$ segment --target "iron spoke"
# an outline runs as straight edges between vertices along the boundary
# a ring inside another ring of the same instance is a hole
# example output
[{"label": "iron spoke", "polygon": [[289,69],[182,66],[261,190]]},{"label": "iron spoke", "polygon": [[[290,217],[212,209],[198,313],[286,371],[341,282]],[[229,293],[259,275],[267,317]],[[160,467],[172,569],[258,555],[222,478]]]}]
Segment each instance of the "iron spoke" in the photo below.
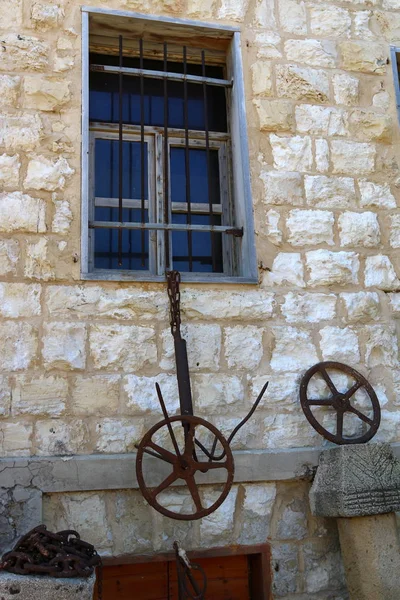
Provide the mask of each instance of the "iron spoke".
[{"label": "iron spoke", "polygon": [[190,456],[191,457],[194,451],[195,439],[194,440],[195,432],[195,425],[192,423],[190,423],[186,435],[185,445],[185,449],[184,452],[186,456]]},{"label": "iron spoke", "polygon": [[193,474],[186,479],[186,480],[188,487],[195,505],[197,511],[201,511],[204,509],[203,508],[199,494],[198,487],[195,480]]},{"label": "iron spoke", "polygon": [[332,398],[328,399],[312,399],[307,401],[308,405],[313,406],[328,406],[332,405]]},{"label": "iron spoke", "polygon": [[179,478],[179,476],[174,472],[172,472],[159,486],[152,491],[152,494],[155,499],[162,491],[163,491],[167,488]]},{"label": "iron spoke", "polygon": [[331,391],[334,395],[338,395],[338,391],[331,378],[328,374],[325,368],[321,367],[320,370],[320,372],[328,386]]},{"label": "iron spoke", "polygon": [[147,448],[143,448],[143,452],[158,459],[162,460],[167,463],[170,464],[171,464],[171,462],[162,456],[152,451]]},{"label": "iron spoke", "polygon": [[171,464],[175,464],[176,460],[176,456],[171,452],[155,443],[149,440],[148,444],[151,448],[161,455],[164,459],[165,460]]},{"label": "iron spoke", "polygon": [[369,425],[373,425],[373,420],[368,417],[362,413],[352,406],[350,407],[349,407],[348,411],[354,414],[360,418],[363,421],[369,424]]},{"label": "iron spoke", "polygon": [[337,414],[337,436],[342,437],[343,437],[343,419],[344,413],[340,411],[338,411]]},{"label": "iron spoke", "polygon": [[357,382],[345,393],[344,398],[345,399],[350,399],[363,385],[361,382]]}]

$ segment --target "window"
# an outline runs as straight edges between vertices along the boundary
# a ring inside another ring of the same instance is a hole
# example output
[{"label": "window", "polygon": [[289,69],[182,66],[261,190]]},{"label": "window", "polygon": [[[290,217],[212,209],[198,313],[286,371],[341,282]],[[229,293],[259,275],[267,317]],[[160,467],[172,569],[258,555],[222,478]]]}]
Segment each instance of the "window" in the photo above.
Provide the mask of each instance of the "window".
[{"label": "window", "polygon": [[183,281],[232,281],[255,282],[257,277],[244,105],[239,33],[231,28],[216,29],[212,26],[188,23],[96,9],[84,9],[83,20],[84,59],[83,64],[82,277],[92,279],[143,280],[164,280],[165,271],[172,268],[181,271]]},{"label": "window", "polygon": [[391,57],[392,67],[394,79],[394,84],[396,97],[396,101],[398,116],[400,122],[400,47],[391,46]]}]

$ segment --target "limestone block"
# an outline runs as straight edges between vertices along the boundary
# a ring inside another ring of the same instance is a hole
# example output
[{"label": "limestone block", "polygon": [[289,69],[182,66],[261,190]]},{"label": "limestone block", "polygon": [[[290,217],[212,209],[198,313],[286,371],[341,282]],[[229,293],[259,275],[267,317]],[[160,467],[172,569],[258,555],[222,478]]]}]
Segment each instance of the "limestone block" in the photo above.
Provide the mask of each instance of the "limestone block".
[{"label": "limestone block", "polygon": [[218,18],[223,19],[228,19],[234,21],[243,21],[247,11],[249,3],[249,0],[240,0],[240,3],[236,0],[222,0],[219,10],[218,14]]},{"label": "limestone block", "polygon": [[289,212],[289,216],[286,221],[286,225],[288,232],[288,242],[294,246],[303,246],[323,244],[334,245],[333,234],[334,217],[332,212],[319,210],[304,210],[296,209]]},{"label": "limestone block", "polygon": [[192,17],[201,18],[199,19],[208,18],[213,17],[216,4],[215,0],[189,0],[188,7],[188,14]]},{"label": "limestone block", "polygon": [[271,360],[271,368],[275,371],[294,371],[311,366],[318,361],[317,353],[309,332],[291,327],[287,326],[285,327],[275,327],[273,331],[275,342]]},{"label": "limestone block", "polygon": [[19,93],[21,78],[17,76],[0,75],[0,107],[6,107],[8,106],[12,107],[16,107]]},{"label": "limestone block", "polygon": [[333,83],[334,97],[336,104],[343,104],[348,106],[357,105],[359,98],[359,79],[346,73],[340,73],[333,75],[332,81]]},{"label": "limestone block", "polygon": [[352,178],[344,177],[329,177],[321,175],[315,176],[305,175],[304,182],[307,203],[318,208],[347,208],[354,203],[356,199],[354,181]]},{"label": "limestone block", "polygon": [[189,319],[215,320],[218,319],[231,321],[248,319],[255,320],[264,320],[273,316],[275,303],[273,294],[269,294],[264,291],[255,290],[235,291],[212,291],[204,290],[202,294],[199,294],[197,289],[186,288],[181,291],[181,308],[184,315]]},{"label": "limestone block", "polygon": [[329,146],[327,140],[323,139],[315,139],[315,167],[317,171],[321,173],[325,173],[329,171],[330,163],[330,157]]},{"label": "limestone block", "polygon": [[166,316],[165,294],[161,292],[153,292],[142,288],[132,287],[116,289],[108,289],[97,286],[86,286],[51,286],[46,289],[46,304],[50,313],[55,317],[67,319],[72,315],[76,318],[85,319],[89,316],[93,318],[109,318],[117,320],[133,320],[139,318],[141,322],[145,321],[164,320]]},{"label": "limestone block", "polygon": [[65,410],[65,405],[68,393],[68,383],[66,378],[53,375],[34,375],[18,375],[15,379],[12,396],[12,412],[13,416],[23,415],[24,414],[57,417],[61,416]]},{"label": "limestone block", "polygon": [[0,147],[4,146],[9,153],[21,150],[29,152],[35,149],[43,136],[42,123],[39,115],[24,115],[16,116],[4,114],[0,116]]},{"label": "limestone block", "polygon": [[258,113],[260,130],[263,131],[290,131],[293,127],[293,107],[291,102],[279,100],[256,99],[252,101]]},{"label": "limestone block", "polygon": [[242,522],[242,526],[238,542],[240,544],[255,544],[264,543],[269,536],[271,516],[276,496],[276,485],[273,483],[264,483],[260,484],[244,484],[245,495],[242,512],[243,517]]},{"label": "limestone block", "polygon": [[307,133],[315,135],[332,136],[342,136],[348,134],[347,114],[342,110],[337,108],[311,105],[300,105],[296,106],[295,113],[297,129],[299,133]]},{"label": "limestone block", "polygon": [[32,442],[31,442],[33,427],[31,423],[18,422],[14,423],[10,422],[0,422],[0,455],[4,457],[10,457],[27,456],[31,455]]},{"label": "limestone block", "polygon": [[8,378],[4,376],[0,378],[0,417],[4,417],[9,418],[11,411],[11,390],[10,383]]},{"label": "limestone block", "polygon": [[40,76],[26,76],[24,80],[24,90],[25,96],[24,105],[28,108],[37,109],[50,112],[54,111],[58,111],[71,100],[70,82],[62,78],[52,78]]},{"label": "limestone block", "polygon": [[357,334],[349,328],[344,328],[328,326],[320,330],[321,341],[320,343],[323,360],[332,360],[352,365],[360,363],[360,354]]},{"label": "limestone block", "polygon": [[99,421],[96,425],[96,449],[98,452],[111,453],[121,453],[132,452],[135,448],[135,444],[139,444],[145,432],[144,425],[144,420],[140,419],[116,418],[106,418]]},{"label": "limestone block", "polygon": [[[187,342],[189,367],[191,371],[206,369],[212,371],[218,371],[220,367],[220,359],[222,339],[222,334],[220,325],[214,324],[204,324],[190,323],[187,325],[182,326],[182,336]],[[162,334],[162,357],[160,363],[161,368],[167,370],[175,369],[175,357],[173,340],[171,334],[170,329],[165,329]]]},{"label": "limestone block", "polygon": [[70,203],[66,200],[58,200],[53,197],[53,203],[55,207],[55,211],[54,216],[52,222],[52,231],[55,233],[59,233],[64,234],[68,233],[73,217],[70,206]]},{"label": "limestone block", "polygon": [[397,205],[396,200],[391,191],[389,183],[379,183],[368,181],[364,179],[360,179],[358,182],[361,197],[360,200],[360,205],[363,207],[373,207],[387,209],[396,208]]},{"label": "limestone block", "polygon": [[2,0],[0,7],[0,17],[1,29],[12,29],[16,27],[20,27],[22,25],[23,11],[23,0]]},{"label": "limestone block", "polygon": [[271,134],[270,139],[274,161],[274,165],[276,169],[284,171],[309,171],[312,167],[312,157],[311,138],[307,136],[303,136],[281,137]]},{"label": "limestone block", "polygon": [[292,543],[274,543],[272,546],[272,552],[271,571],[273,575],[273,581],[272,588],[275,594],[279,597],[296,592],[297,588],[297,581],[299,569],[298,558],[298,546]]},{"label": "limestone block", "polygon": [[182,15],[185,9],[182,0],[154,0],[150,2],[143,3],[143,0],[124,0],[124,5],[129,9],[134,10],[137,12],[149,12],[153,14],[163,12],[171,12],[177,14]]},{"label": "limestone block", "polygon": [[376,37],[373,32],[370,28],[372,12],[370,11],[358,11],[354,13],[354,36],[361,39],[375,39]]},{"label": "limestone block", "polygon": [[8,193],[0,193],[0,231],[9,232],[15,231],[36,232],[45,232],[45,202],[40,199],[33,198],[20,192],[16,192]]},{"label": "limestone block", "polygon": [[278,497],[278,507],[274,516],[276,520],[274,524],[273,536],[280,540],[302,540],[308,535],[307,518],[308,507],[301,488],[297,491],[291,485],[288,490],[280,493]]},{"label": "limestone block", "polygon": [[370,321],[376,319],[380,313],[380,306],[378,293],[372,292],[357,292],[355,293],[342,293],[340,296],[344,303],[347,313],[347,319],[352,322]]},{"label": "limestone block", "polygon": [[15,275],[19,256],[19,244],[16,240],[8,239],[0,240],[0,276],[3,276],[9,274]]},{"label": "limestone block", "polygon": [[106,369],[117,370],[121,369],[133,371],[140,369],[147,365],[154,365],[157,361],[157,356],[156,337],[154,329],[150,327],[129,326],[125,325],[111,324],[113,325],[92,325],[90,329],[89,341],[91,358],[95,369]]},{"label": "limestone block", "polygon": [[252,79],[252,85],[253,93],[257,96],[270,96],[274,94],[272,88],[273,84],[272,79],[272,68],[270,63],[266,61],[259,60],[251,65]]},{"label": "limestone block", "polygon": [[388,256],[382,255],[378,255],[374,256],[370,256],[366,257],[365,272],[365,283],[366,287],[376,287],[384,291],[394,291],[400,287],[400,283],[393,265]]},{"label": "limestone block", "polygon": [[0,316],[4,318],[35,317],[41,314],[40,298],[41,290],[40,285],[32,285],[21,283],[6,283],[0,282]]},{"label": "limestone block", "polygon": [[389,13],[381,11],[376,11],[373,15],[373,25],[380,33],[383,38],[390,42],[395,42],[399,40],[400,36],[400,15],[397,13]]},{"label": "limestone block", "polygon": [[225,351],[228,368],[252,370],[258,367],[263,356],[263,329],[258,327],[257,326],[241,326],[229,327],[225,329]]},{"label": "limestone block", "polygon": [[24,189],[30,189],[52,191],[59,189],[64,190],[66,181],[75,171],[71,169],[66,159],[62,157],[54,161],[46,158],[43,156],[39,156],[29,161],[26,178],[24,182]]},{"label": "limestone block", "polygon": [[[111,493],[110,503],[108,506],[108,522],[111,529],[111,534],[113,542],[113,555],[128,555],[132,548],[132,540],[135,539],[135,550],[139,553],[151,552],[155,550],[154,541],[154,529],[159,530],[150,517],[149,510],[151,510],[139,491],[127,490],[118,491]],[[165,528],[162,528],[163,538],[165,533]]]},{"label": "limestone block", "polygon": [[53,68],[54,72],[58,73],[62,73],[68,71],[74,67],[75,65],[75,59],[72,57],[66,56],[62,57],[56,56],[54,59],[54,66]]},{"label": "limestone block", "polygon": [[283,31],[301,36],[307,34],[306,12],[305,3],[301,0],[279,0],[278,5],[280,23]]},{"label": "limestone block", "polygon": [[336,51],[334,43],[327,41],[309,40],[287,40],[284,45],[285,52],[288,60],[303,63],[313,67],[336,67]]},{"label": "limestone block", "polygon": [[161,373],[154,377],[144,377],[133,375],[128,375],[123,378],[122,384],[124,403],[129,414],[139,415],[151,412],[155,414],[161,410],[155,386],[156,382],[160,385],[161,391],[169,413],[172,415],[179,412],[179,396],[176,376],[164,373]]},{"label": "limestone block", "polygon": [[298,401],[299,377],[298,373],[283,373],[279,372],[270,374],[267,376],[256,376],[248,375],[247,379],[250,384],[251,391],[250,398],[255,400],[265,384],[269,382],[267,395],[260,408],[269,406],[275,410],[298,411]]},{"label": "limestone block", "polygon": [[262,287],[278,286],[285,285],[294,285],[298,287],[305,287],[304,276],[304,269],[300,253],[288,253],[280,252],[274,259],[272,269],[264,274],[262,283]]},{"label": "limestone block", "polygon": [[395,248],[399,248],[400,246],[400,215],[396,214],[390,216],[390,243],[391,247]]},{"label": "limestone block", "polygon": [[90,416],[111,416],[117,413],[119,408],[120,386],[121,379],[119,375],[78,375],[73,379],[70,405],[73,415]]},{"label": "limestone block", "polygon": [[46,4],[35,2],[32,7],[31,12],[31,17],[33,25],[39,30],[45,30],[59,26],[65,15],[63,8],[57,4]]},{"label": "limestone block", "polygon": [[256,26],[272,30],[276,29],[276,23],[274,1],[272,0],[256,0],[255,13],[255,22]]},{"label": "limestone block", "polygon": [[[260,430],[262,425],[262,420],[256,420],[251,423],[247,422],[248,427],[243,427],[235,436],[231,443],[231,447],[232,451],[241,450],[246,450],[250,448],[260,449],[262,445],[261,439],[262,435]],[[212,420],[215,425],[221,432],[225,439],[228,439],[231,434],[240,423],[252,406],[248,404],[246,407],[242,407],[240,413],[241,417],[227,417],[226,415],[218,416],[213,416]],[[258,390],[258,395],[261,390]]]},{"label": "limestone block", "polygon": [[[304,416],[298,412],[283,414],[271,414],[264,419],[263,426],[264,435],[263,440],[263,448],[277,449],[290,448],[317,447],[320,442],[320,437],[310,426]],[[309,361],[308,366],[312,366],[313,362],[317,362],[318,359]]]},{"label": "limestone block", "polygon": [[281,46],[281,37],[274,31],[266,31],[268,32],[257,33],[255,38],[255,42],[257,49],[257,59],[273,59],[282,57]]},{"label": "limestone block", "polygon": [[18,187],[19,181],[19,174],[21,165],[20,160],[18,155],[10,156],[6,154],[2,154],[0,157],[0,185],[4,187],[14,188]]},{"label": "limestone block", "polygon": [[35,444],[36,448],[35,454],[41,456],[66,455],[82,454],[86,450],[89,437],[87,426],[81,419],[64,420],[56,418],[54,419],[41,420],[36,422]]},{"label": "limestone block", "polygon": [[44,522],[51,531],[58,531],[70,528],[77,530],[80,534],[82,539],[94,545],[99,552],[103,553],[111,547],[112,541],[107,515],[106,499],[104,493],[94,492],[76,493],[69,493],[49,494],[44,499]]},{"label": "limestone block", "polygon": [[[306,541],[304,545],[305,579],[306,587],[308,594],[318,594],[318,597],[327,590],[338,589],[346,589],[342,559],[340,548],[337,539],[329,539],[312,540]],[[343,596],[339,591],[338,596],[334,595],[340,600],[347,597],[345,592]]]},{"label": "limestone block", "polygon": [[[368,143],[356,142],[340,140],[332,140],[330,143],[333,168],[333,173],[347,173],[363,175],[370,173],[374,171],[375,163],[376,149],[374,144]],[[353,157],[350,163],[348,156]]]},{"label": "limestone block", "polygon": [[26,255],[24,271],[25,278],[36,279],[47,281],[54,279],[55,275],[53,265],[49,259],[48,244],[48,238],[40,238],[39,241],[26,245]]},{"label": "limestone block", "polygon": [[329,81],[328,76],[325,71],[292,65],[276,65],[276,81],[278,96],[299,100],[322,103],[329,101]]},{"label": "limestone block", "polygon": [[380,242],[380,229],[376,213],[366,211],[361,213],[347,211],[341,214],[338,219],[340,242],[341,246],[354,247],[360,246],[370,248],[379,246]]},{"label": "limestone block", "polygon": [[[202,546],[216,546],[231,542],[233,533],[235,509],[237,498],[238,488],[234,486],[224,503],[213,513],[201,520],[200,525],[200,537]],[[203,493],[205,505],[209,506],[217,500],[221,491],[206,488]]]},{"label": "limestone block", "polygon": [[236,376],[215,374],[196,374],[193,379],[193,391],[196,410],[195,412],[204,415],[206,419],[211,414],[221,414],[226,412],[233,408],[235,409],[243,407],[245,394],[243,384],[240,378]]},{"label": "limestone block", "polygon": [[47,368],[56,368],[65,370],[82,369],[85,367],[86,350],[85,351],[86,331],[86,327],[82,324],[78,323],[74,323],[52,322],[54,323],[46,323],[44,327],[43,348],[42,352],[45,366]]},{"label": "limestone block", "polygon": [[265,194],[265,200],[266,204],[281,205],[288,205],[288,204],[296,206],[304,204],[302,184],[302,179],[299,173],[288,172],[279,172],[262,170],[260,176],[260,177],[264,184]]},{"label": "limestone block", "polygon": [[398,511],[400,507],[400,466],[388,444],[358,444],[337,446],[323,451],[320,456],[319,465],[310,493],[310,503],[313,514],[318,516],[339,517],[352,517],[372,515]]},{"label": "limestone block", "polygon": [[388,10],[399,10],[400,8],[399,0],[383,0],[383,8],[384,8]]},{"label": "limestone block", "polygon": [[2,35],[2,45],[3,51],[0,55],[0,70],[12,72],[27,71],[42,71],[49,67],[49,45],[45,42],[40,41],[38,38],[12,33]]},{"label": "limestone block", "polygon": [[56,579],[48,577],[35,576],[31,575],[27,576],[15,575],[11,573],[4,572],[0,574],[0,591],[1,597],[5,600],[14,600],[14,595],[18,594],[18,600],[51,600],[56,596],[58,600],[69,600],[79,595],[79,600],[91,600],[93,597],[95,581],[95,574],[89,578],[60,578]]},{"label": "limestone block", "polygon": [[365,328],[366,338],[366,363],[370,368],[382,365],[393,368],[398,368],[399,364],[398,355],[398,346],[396,332],[394,324],[382,325],[377,324],[368,326]]},{"label": "limestone block", "polygon": [[38,344],[37,333],[37,329],[26,322],[21,322],[3,321],[0,325],[0,333],[2,341],[0,349],[0,362],[4,370],[14,371],[23,370],[29,368],[36,357]]},{"label": "limestone block", "polygon": [[382,90],[375,94],[374,95],[372,101],[373,106],[383,112],[385,112],[389,109],[391,101],[390,94],[386,91]]},{"label": "limestone block", "polygon": [[344,41],[339,44],[339,48],[341,53],[341,67],[346,70],[366,73],[379,74],[385,74],[387,69],[388,49],[382,44],[369,41]]},{"label": "limestone block", "polygon": [[310,323],[318,323],[324,320],[333,320],[336,316],[336,296],[333,294],[321,294],[317,293],[313,294],[309,293],[303,294],[290,292],[284,296],[284,302],[281,308],[282,313],[288,323],[299,323],[303,322]]},{"label": "limestone block", "polygon": [[335,38],[342,37],[349,37],[351,28],[351,18],[348,10],[336,6],[322,5],[324,6],[315,5],[311,5],[310,10],[310,21],[311,33],[318,37],[331,37]]},{"label": "limestone block", "polygon": [[306,252],[306,263],[309,274],[309,286],[330,285],[345,285],[358,283],[359,259],[357,254],[353,252],[333,252],[328,250],[321,249],[317,250]]},{"label": "limestone block", "polygon": [[350,113],[349,122],[350,133],[353,137],[362,141],[368,141],[375,140],[388,142],[391,138],[393,125],[390,115],[377,113],[373,111],[355,109]]},{"label": "limestone block", "polygon": [[280,212],[270,209],[267,213],[266,218],[267,216],[266,225],[266,234],[269,241],[278,246],[282,243],[283,236],[282,231],[280,227]]}]

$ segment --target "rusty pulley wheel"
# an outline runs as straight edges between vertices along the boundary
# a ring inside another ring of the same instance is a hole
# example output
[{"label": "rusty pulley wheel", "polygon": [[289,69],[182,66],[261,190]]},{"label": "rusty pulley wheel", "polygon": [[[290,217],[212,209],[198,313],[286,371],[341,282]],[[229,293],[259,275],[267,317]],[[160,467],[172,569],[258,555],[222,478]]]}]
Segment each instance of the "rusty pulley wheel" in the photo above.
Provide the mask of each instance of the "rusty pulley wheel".
[{"label": "rusty pulley wheel", "polygon": [[[179,520],[196,520],[204,517],[215,511],[224,501],[228,495],[233,483],[234,475],[234,462],[232,452],[226,439],[218,429],[202,418],[191,416],[178,415],[163,420],[152,427],[145,435],[138,447],[136,463],[136,474],[140,489],[144,497],[151,506],[165,516]],[[157,497],[171,486],[176,483],[180,485],[187,485],[195,510],[189,514],[175,512],[162,505]],[[196,475],[203,474],[216,469],[224,471],[223,478],[223,489],[216,501],[209,507],[203,506]],[[155,487],[146,484],[143,469],[143,461],[145,454],[150,455],[170,465],[170,473]],[[196,433],[196,428],[203,428],[213,439],[213,448],[209,459],[207,456],[199,457],[196,453],[197,440]],[[183,446],[180,448],[172,426],[174,424],[180,424],[184,433]],[[157,439],[164,436],[172,443],[173,450],[168,449],[152,439]],[[223,460],[214,460],[216,444],[219,443],[223,453]]]},{"label": "rusty pulley wheel", "polygon": [[[330,441],[339,445],[365,443],[372,439],[378,430],[380,424],[381,412],[378,399],[374,390],[366,378],[354,369],[342,363],[329,361],[316,364],[306,372],[301,382],[300,389],[300,399],[303,410],[307,419],[317,432]],[[346,437],[343,430],[344,417],[345,413],[353,414],[368,426],[368,430],[362,435],[358,437]],[[329,407],[336,411],[336,434],[331,433],[319,422],[313,413],[311,407]],[[330,391],[331,395],[329,398],[317,398],[309,396],[308,387],[312,378],[319,375],[322,377]],[[354,406],[354,395],[362,388],[368,396],[372,411],[372,417],[367,416],[360,410]],[[355,381],[346,391],[338,390],[328,371],[341,372]]]}]

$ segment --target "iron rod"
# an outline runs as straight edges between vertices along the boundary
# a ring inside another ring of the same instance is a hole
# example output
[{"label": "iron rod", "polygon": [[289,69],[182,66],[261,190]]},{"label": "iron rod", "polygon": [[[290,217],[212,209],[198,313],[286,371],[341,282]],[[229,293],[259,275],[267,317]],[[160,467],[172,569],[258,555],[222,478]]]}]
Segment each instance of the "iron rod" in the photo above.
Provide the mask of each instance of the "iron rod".
[{"label": "iron rod", "polygon": [[[145,108],[144,88],[143,65],[144,67],[143,58],[143,39],[140,39],[139,43],[140,59],[140,68],[143,72],[140,76],[140,98],[141,114],[140,118],[141,134],[141,221],[143,225],[145,222],[145,134],[144,130]],[[142,257],[141,262],[143,268],[145,265],[145,230],[141,229],[141,249]]]},{"label": "iron rod", "polygon": [[[188,105],[188,97],[187,80],[185,76],[184,83],[184,119],[185,141],[185,172],[186,194],[186,202],[188,207],[187,218],[187,224],[190,225],[192,220],[191,215],[191,196],[190,173],[190,161],[189,138],[189,128]],[[192,247],[192,233],[190,229],[187,232],[189,264],[189,271],[193,272]],[[187,47],[183,46],[183,55],[184,75],[187,76]]]},{"label": "iron rod", "polygon": [[[211,164],[209,132],[208,104],[207,91],[207,85],[204,81],[203,86],[204,110],[205,133],[206,139],[206,150],[207,170],[208,192],[210,219],[210,224],[213,224],[213,204],[212,193],[211,170]],[[216,268],[215,235],[212,233],[210,234],[211,240],[212,269],[215,273]],[[206,74],[205,55],[204,50],[202,50],[202,71],[203,77],[204,79]]]},{"label": "iron rod", "polygon": [[[123,221],[123,113],[123,74],[120,69],[119,76],[119,220]],[[118,233],[118,266],[122,266],[122,229],[120,229]],[[123,36],[119,35],[119,65],[122,70],[123,64]]]},{"label": "iron rod", "polygon": [[221,79],[196,76],[194,75],[176,73],[165,71],[167,70],[162,71],[142,69],[132,68],[121,68],[116,66],[96,65],[91,65],[90,70],[97,72],[105,72],[111,74],[118,74],[122,71],[125,76],[142,76],[155,79],[166,79],[179,82],[186,81],[190,83],[211,85],[219,87],[232,87],[234,81]]},{"label": "iron rod", "polygon": [[92,229],[104,228],[109,229],[134,229],[139,230],[143,228],[146,230],[151,230],[186,231],[193,231],[206,232],[211,231],[231,234],[238,237],[242,237],[243,233],[243,228],[233,228],[229,226],[209,225],[203,225],[193,224],[189,225],[185,224],[178,224],[146,223],[143,225],[139,223],[107,221],[91,221],[88,226]]},{"label": "iron rod", "polygon": [[[164,82],[164,216],[164,226],[168,225],[169,221],[169,156],[168,133],[169,112],[168,97],[168,78],[164,77]],[[170,266],[170,237],[168,229],[165,228],[164,236],[165,258],[165,270],[169,270]],[[164,44],[164,73],[168,73],[168,47],[166,41]]]}]

